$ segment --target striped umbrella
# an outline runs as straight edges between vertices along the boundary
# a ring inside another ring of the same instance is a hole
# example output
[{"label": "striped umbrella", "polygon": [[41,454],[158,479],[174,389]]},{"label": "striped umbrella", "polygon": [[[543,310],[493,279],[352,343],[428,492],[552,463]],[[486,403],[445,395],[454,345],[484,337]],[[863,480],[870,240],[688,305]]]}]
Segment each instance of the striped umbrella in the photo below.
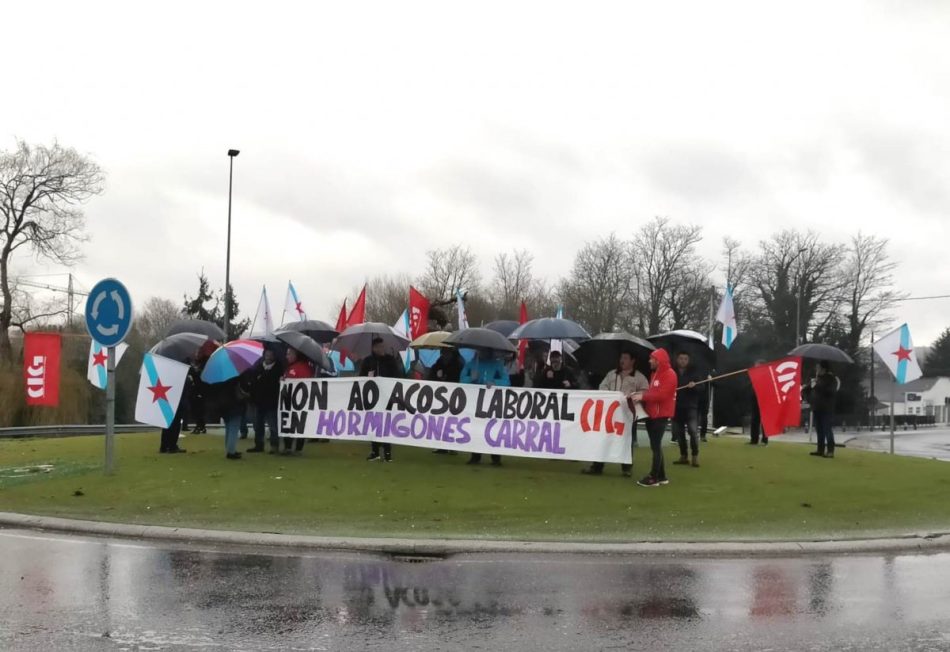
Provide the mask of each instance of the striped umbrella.
[{"label": "striped umbrella", "polygon": [[200,377],[205,382],[211,384],[224,382],[240,375],[259,361],[263,355],[264,345],[258,341],[246,339],[241,339],[226,343],[211,354]]}]

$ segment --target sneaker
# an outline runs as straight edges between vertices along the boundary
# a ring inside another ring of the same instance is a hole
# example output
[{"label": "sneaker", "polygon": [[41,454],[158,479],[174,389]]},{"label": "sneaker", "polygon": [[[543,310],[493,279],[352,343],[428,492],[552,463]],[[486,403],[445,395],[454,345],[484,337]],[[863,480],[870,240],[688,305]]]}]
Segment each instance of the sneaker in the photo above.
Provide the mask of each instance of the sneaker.
[{"label": "sneaker", "polygon": [[685,456],[681,457],[677,460],[672,463],[675,465],[689,465],[689,458]]},{"label": "sneaker", "polygon": [[602,475],[602,470],[595,469],[589,468],[584,468],[586,469],[582,469],[581,473],[585,475]]},{"label": "sneaker", "polygon": [[825,453],[823,457],[826,458],[833,459],[834,457],[834,452],[827,452],[829,453]]},{"label": "sneaker", "polygon": [[265,448],[256,446],[246,450],[247,453],[261,453],[265,451]]},{"label": "sneaker", "polygon": [[496,467],[500,467],[502,466],[502,462],[500,459],[496,459],[491,461],[491,465]]},{"label": "sneaker", "polygon": [[241,453],[228,453],[227,455],[226,453],[226,458],[230,460],[238,460],[242,459],[242,457]]},{"label": "sneaker", "polygon": [[645,487],[658,487],[660,484],[660,482],[651,476],[647,476],[637,482],[638,485]]},{"label": "sneaker", "polygon": [[698,460],[697,458],[693,458],[691,465],[691,466],[695,468],[699,468],[700,465]]},{"label": "sneaker", "polygon": [[390,463],[394,461],[393,460],[391,456],[385,456],[383,461],[386,463]]},{"label": "sneaker", "polygon": [[762,443],[763,446],[767,446],[769,442],[766,438]]},{"label": "sneaker", "polygon": [[814,456],[820,457],[824,457],[824,452],[822,451],[814,451],[809,453],[809,455]]},{"label": "sneaker", "polygon": [[632,471],[628,470],[623,470],[621,475],[625,478],[629,478],[632,477]]},{"label": "sneaker", "polygon": [[667,485],[670,483],[668,479],[665,478],[658,481],[659,485]]},{"label": "sneaker", "polygon": [[366,459],[366,461],[373,462],[378,461],[382,459],[379,454],[375,453],[371,453]]},{"label": "sneaker", "polygon": [[188,452],[184,449],[177,447],[174,448],[167,451],[167,452],[171,454],[185,453]]}]

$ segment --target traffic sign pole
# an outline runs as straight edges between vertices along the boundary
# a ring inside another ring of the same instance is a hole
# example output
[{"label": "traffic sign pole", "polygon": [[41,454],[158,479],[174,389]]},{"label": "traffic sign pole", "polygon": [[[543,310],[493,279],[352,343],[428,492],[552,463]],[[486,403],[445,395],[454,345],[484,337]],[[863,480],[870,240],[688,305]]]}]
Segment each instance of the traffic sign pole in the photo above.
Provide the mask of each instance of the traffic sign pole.
[{"label": "traffic sign pole", "polygon": [[111,346],[108,349],[107,372],[106,403],[105,460],[105,473],[110,476],[114,471],[114,435],[115,413],[115,379],[116,351],[115,347]]}]

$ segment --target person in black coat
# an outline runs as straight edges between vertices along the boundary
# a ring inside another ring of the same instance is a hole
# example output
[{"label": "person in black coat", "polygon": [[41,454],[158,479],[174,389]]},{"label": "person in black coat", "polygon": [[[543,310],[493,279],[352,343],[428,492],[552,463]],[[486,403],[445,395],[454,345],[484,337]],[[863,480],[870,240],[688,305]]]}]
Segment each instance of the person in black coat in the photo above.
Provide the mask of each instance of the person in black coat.
[{"label": "person in black coat", "polygon": [[817,376],[810,381],[810,385],[805,387],[803,392],[812,410],[817,438],[817,450],[810,455],[830,458],[834,458],[835,442],[832,426],[835,410],[836,396],[840,386],[840,381],[830,368],[830,364],[823,360],[818,362]]},{"label": "person in black coat", "polygon": [[440,356],[436,362],[430,367],[426,375],[426,380],[432,381],[443,382],[458,383],[460,378],[462,369],[464,365],[464,360],[458,352],[458,350],[454,348],[443,348],[440,352]]},{"label": "person in black coat", "polygon": [[[386,353],[384,339],[377,337],[372,340],[372,353],[361,361],[358,375],[363,377],[404,378],[402,363],[395,356]],[[380,461],[380,450],[382,446],[383,461],[392,462],[391,445],[388,443],[381,444],[375,441],[371,445],[371,452],[366,461]]]},{"label": "person in black coat", "polygon": [[[689,452],[692,454],[692,466],[698,467],[699,443],[698,430],[699,418],[700,388],[696,385],[704,379],[690,364],[690,354],[682,350],[676,357],[677,390],[675,412],[672,424],[672,436],[678,442],[680,449],[680,459],[673,463],[682,465],[690,464]],[[687,434],[690,439],[687,443]]]},{"label": "person in black coat", "polygon": [[255,407],[254,421],[253,425],[255,442],[253,447],[247,450],[248,453],[264,452],[265,431],[267,427],[270,431],[269,443],[271,454],[277,454],[279,450],[278,405],[280,385],[283,369],[277,360],[275,352],[271,349],[265,349],[262,359],[251,371],[247,380],[248,392]]},{"label": "person in black coat", "polygon": [[186,378],[178,408],[169,427],[161,430],[160,439],[160,453],[164,454],[185,453],[184,449],[178,447],[178,443],[188,403],[186,398],[191,390],[192,382],[192,376],[190,372]]},{"label": "person in black coat", "polygon": [[550,354],[550,364],[546,365],[540,374],[537,382],[535,386],[540,389],[576,389],[579,387],[575,373],[564,365],[562,354],[558,351],[552,351]]}]

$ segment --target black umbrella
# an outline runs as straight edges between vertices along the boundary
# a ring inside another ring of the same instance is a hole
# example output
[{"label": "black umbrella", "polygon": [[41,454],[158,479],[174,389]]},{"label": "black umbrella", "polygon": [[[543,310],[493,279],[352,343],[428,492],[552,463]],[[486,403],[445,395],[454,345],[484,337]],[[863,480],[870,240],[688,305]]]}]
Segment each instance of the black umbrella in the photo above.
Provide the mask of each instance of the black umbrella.
[{"label": "black umbrella", "polygon": [[321,344],[326,344],[331,342],[339,335],[338,331],[327,323],[319,320],[303,320],[289,323],[281,326],[280,330],[300,332],[310,337]]},{"label": "black umbrella", "polygon": [[513,340],[518,340],[522,339],[533,340],[569,339],[579,341],[590,339],[590,335],[582,326],[570,320],[555,318],[540,318],[528,322],[520,326],[507,337]]},{"label": "black umbrella", "polygon": [[847,353],[840,349],[831,345],[816,343],[809,343],[800,345],[789,352],[788,355],[832,362],[838,362],[848,364],[853,364],[854,360]]},{"label": "black umbrella", "polygon": [[650,354],[656,348],[650,342],[625,332],[600,333],[593,338],[580,344],[574,355],[583,369],[595,374],[605,374],[610,371],[617,368],[621,353],[628,352],[638,361],[638,368],[642,371],[648,368],[646,364]]},{"label": "black umbrella", "polygon": [[704,335],[693,330],[675,330],[668,332],[650,336],[646,338],[656,346],[664,348],[672,356],[681,351],[689,354],[693,365],[704,373],[710,373],[716,366],[716,355],[714,350],[708,346],[709,339]]},{"label": "black umbrella", "polygon": [[493,321],[485,325],[484,328],[495,331],[506,337],[510,336],[520,325],[517,321],[509,320],[496,320],[498,321]]},{"label": "black umbrella", "polygon": [[460,348],[467,348],[508,353],[517,353],[517,348],[501,334],[487,328],[468,328],[456,332],[445,339],[445,343]]},{"label": "black umbrella", "polygon": [[296,350],[306,357],[317,366],[327,371],[333,371],[333,366],[323,350],[321,344],[311,337],[301,332],[290,330],[279,330],[274,333],[275,338],[279,341]]},{"label": "black umbrella", "polygon": [[209,336],[186,332],[168,336],[157,343],[148,351],[150,353],[181,362],[189,362],[194,360],[199,348],[209,341]]},{"label": "black umbrella", "polygon": [[359,325],[352,326],[343,331],[333,342],[332,349],[341,352],[346,352],[349,356],[359,359],[371,354],[373,339],[379,338],[383,339],[384,345],[394,351],[402,351],[408,348],[410,341],[398,333],[391,327],[383,323],[367,322]]},{"label": "black umbrella", "polygon": [[165,335],[168,336],[183,333],[190,333],[204,335],[213,340],[223,342],[225,339],[225,332],[216,324],[209,321],[193,319],[182,319],[176,321],[170,326]]}]

